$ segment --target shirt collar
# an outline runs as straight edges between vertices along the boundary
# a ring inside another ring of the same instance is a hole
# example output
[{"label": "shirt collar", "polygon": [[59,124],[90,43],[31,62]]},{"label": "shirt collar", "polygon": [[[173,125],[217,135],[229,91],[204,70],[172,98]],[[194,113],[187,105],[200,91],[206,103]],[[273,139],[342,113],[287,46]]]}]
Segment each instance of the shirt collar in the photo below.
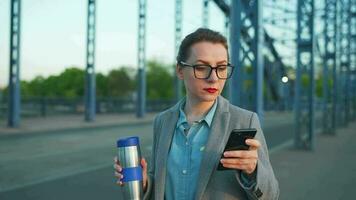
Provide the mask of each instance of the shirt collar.
[{"label": "shirt collar", "polygon": [[[217,101],[216,99],[213,105],[210,109],[208,113],[200,120],[198,121],[200,122],[205,121],[210,128],[217,106]],[[187,120],[186,116],[183,110],[186,102],[186,100],[185,100],[180,104],[179,111],[179,118],[177,123],[177,127],[181,126],[183,124],[188,123]]]}]

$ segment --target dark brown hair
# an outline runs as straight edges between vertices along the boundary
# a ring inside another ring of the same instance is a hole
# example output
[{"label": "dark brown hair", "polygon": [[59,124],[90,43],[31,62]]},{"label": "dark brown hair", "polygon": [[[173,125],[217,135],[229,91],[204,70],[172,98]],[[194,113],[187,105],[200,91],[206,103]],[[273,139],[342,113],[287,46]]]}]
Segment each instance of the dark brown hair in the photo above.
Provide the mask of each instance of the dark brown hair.
[{"label": "dark brown hair", "polygon": [[191,33],[184,38],[180,45],[178,53],[177,58],[176,57],[178,63],[181,61],[185,62],[189,57],[190,55],[190,50],[191,46],[199,42],[203,42],[204,41],[214,43],[219,43],[223,45],[226,49],[228,53],[228,47],[227,40],[223,35],[216,31],[211,30],[211,29],[204,28],[200,28],[196,30],[197,31]]}]

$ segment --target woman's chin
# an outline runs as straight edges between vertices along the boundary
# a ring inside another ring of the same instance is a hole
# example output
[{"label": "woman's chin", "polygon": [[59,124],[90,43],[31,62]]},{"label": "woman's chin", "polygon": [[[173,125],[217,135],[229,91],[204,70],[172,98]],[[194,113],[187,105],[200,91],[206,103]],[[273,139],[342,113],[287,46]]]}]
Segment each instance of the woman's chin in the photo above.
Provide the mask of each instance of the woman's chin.
[{"label": "woman's chin", "polygon": [[218,95],[214,95],[216,94],[212,95],[203,95],[199,97],[199,100],[203,102],[208,102],[215,101],[217,99]]}]

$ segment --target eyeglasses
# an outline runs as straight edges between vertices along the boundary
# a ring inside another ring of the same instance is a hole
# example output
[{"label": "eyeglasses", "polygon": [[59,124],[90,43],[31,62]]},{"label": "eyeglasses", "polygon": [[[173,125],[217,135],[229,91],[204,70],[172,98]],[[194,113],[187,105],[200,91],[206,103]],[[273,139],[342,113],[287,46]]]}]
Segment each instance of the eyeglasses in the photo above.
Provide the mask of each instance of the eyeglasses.
[{"label": "eyeglasses", "polygon": [[191,65],[182,61],[179,61],[179,64],[185,67],[192,67],[194,71],[195,78],[200,79],[208,79],[210,76],[212,72],[212,70],[215,70],[216,74],[219,79],[229,79],[231,76],[234,68],[230,63],[222,65],[218,65],[215,67],[210,66],[212,65],[206,64],[199,64]]}]

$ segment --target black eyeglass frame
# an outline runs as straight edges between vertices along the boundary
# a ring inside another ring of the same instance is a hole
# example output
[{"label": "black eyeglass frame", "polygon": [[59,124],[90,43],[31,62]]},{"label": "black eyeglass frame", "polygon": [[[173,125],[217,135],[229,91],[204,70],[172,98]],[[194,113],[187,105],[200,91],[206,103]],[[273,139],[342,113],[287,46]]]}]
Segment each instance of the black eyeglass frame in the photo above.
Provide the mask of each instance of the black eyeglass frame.
[{"label": "black eyeglass frame", "polygon": [[[233,67],[230,63],[222,65],[218,65],[215,67],[210,66],[212,65],[206,64],[197,64],[193,65],[186,63],[182,61],[177,62],[184,67],[189,67],[193,68],[193,70],[195,78],[200,79],[209,79],[213,70],[215,70],[215,72],[217,76],[219,79],[223,79],[225,80],[231,78],[232,75],[234,70],[234,65]],[[210,71],[206,78],[198,78],[196,75],[196,73],[195,68],[199,66],[208,66],[210,67]],[[217,72],[217,69],[220,69],[218,68],[223,66],[226,67],[231,67],[231,72],[229,76],[225,78],[221,78]]]}]

